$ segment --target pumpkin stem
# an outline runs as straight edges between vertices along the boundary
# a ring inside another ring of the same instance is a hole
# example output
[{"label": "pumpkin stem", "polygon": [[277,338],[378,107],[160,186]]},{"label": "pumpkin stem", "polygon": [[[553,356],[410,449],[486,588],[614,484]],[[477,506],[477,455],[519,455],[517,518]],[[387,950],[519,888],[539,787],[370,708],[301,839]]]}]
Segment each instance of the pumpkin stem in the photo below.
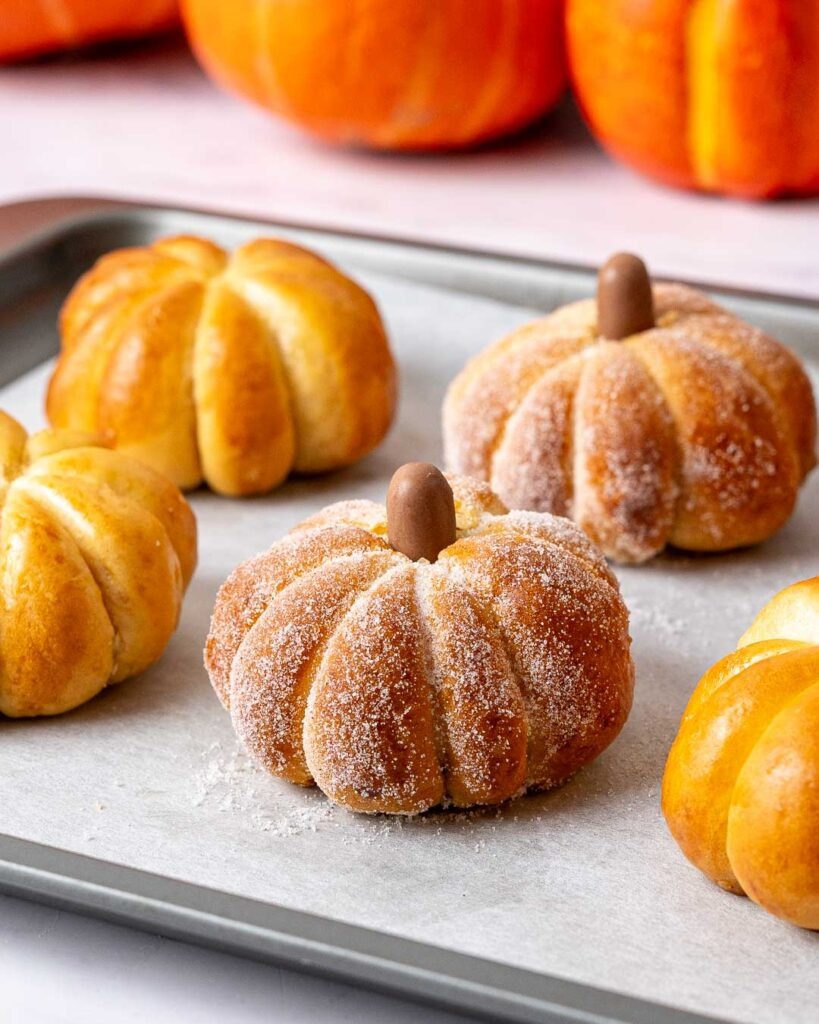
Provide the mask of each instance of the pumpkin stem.
[{"label": "pumpkin stem", "polygon": [[598,319],[598,332],[604,339],[619,340],[655,327],[655,317],[651,282],[645,263],[638,257],[629,253],[618,253],[610,258],[599,271],[597,293]]},{"label": "pumpkin stem", "polygon": [[393,548],[415,561],[425,559],[431,563],[436,561],[440,552],[456,541],[456,518],[453,492],[446,478],[436,466],[422,462],[412,462],[401,466],[393,475],[387,493],[387,521],[389,542]]}]

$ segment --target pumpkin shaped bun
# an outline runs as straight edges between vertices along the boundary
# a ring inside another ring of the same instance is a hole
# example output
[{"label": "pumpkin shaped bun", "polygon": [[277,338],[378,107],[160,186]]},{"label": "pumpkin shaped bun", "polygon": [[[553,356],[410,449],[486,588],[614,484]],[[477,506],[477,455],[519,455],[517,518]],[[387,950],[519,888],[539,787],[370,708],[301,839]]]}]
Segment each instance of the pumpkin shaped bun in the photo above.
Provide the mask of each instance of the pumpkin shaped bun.
[{"label": "pumpkin shaped bun", "polygon": [[100,433],[120,450],[143,459],[186,490],[204,483],[224,494],[238,496],[268,492],[292,472],[317,473],[345,466],[363,457],[381,441],[390,424],[395,406],[395,368],[378,310],[366,292],[319,256],[287,242],[264,238],[242,245],[230,256],[210,241],[179,236],[142,248],[120,250],[103,257],[74,287],[61,314],[62,350],[48,391],[47,410],[53,426]]},{"label": "pumpkin shaped bun", "polygon": [[444,442],[449,469],[487,481],[508,506],[571,516],[613,560],[642,563],[669,545],[692,551],[719,551],[761,542],[781,527],[791,515],[800,485],[815,463],[816,411],[810,381],[796,357],[778,342],[734,316],[694,289],[678,284],[651,284],[642,260],[619,253],[600,270],[597,298],[574,303],[519,329],[475,357],[450,386],[444,406]]},{"label": "pumpkin shaped bun", "polygon": [[104,447],[93,436],[49,430],[28,437],[22,426],[4,413],[0,417],[0,714],[16,717],[60,714],[87,701],[107,686],[140,673],[160,657],[178,622],[183,595],[196,563],[196,526],[193,514],[176,487],[145,464]]},{"label": "pumpkin shaped bun", "polygon": [[692,695],[667,762],[663,784],[663,810],[670,829],[686,856],[709,877],[731,892],[744,893],[772,913],[804,928],[819,929],[819,576],[787,588],[769,602],[740,641],[737,650],[709,669]]},{"label": "pumpkin shaped bun", "polygon": [[219,590],[206,649],[206,663],[212,682],[247,750],[271,773],[304,786],[315,782],[332,800],[354,811],[412,814],[445,802],[461,807],[499,803],[524,791],[558,786],[604,750],[620,732],[630,710],[634,677],[626,610],[615,579],[589,540],[571,522],[545,514],[509,512],[485,484],[463,478],[446,478],[429,464],[411,463],[393,476],[386,507],[369,501],[344,501],[325,508],[267,551],[239,566]]}]

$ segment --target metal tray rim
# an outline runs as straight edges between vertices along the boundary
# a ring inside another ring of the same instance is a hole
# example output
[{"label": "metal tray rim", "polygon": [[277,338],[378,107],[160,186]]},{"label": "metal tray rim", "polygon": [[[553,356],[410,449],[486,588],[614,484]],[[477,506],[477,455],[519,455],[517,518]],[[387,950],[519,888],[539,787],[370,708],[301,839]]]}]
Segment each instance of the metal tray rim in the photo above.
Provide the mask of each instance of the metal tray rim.
[{"label": "metal tray rim", "polygon": [[[321,222],[308,222],[282,218],[268,219],[211,208],[180,206],[136,199],[121,199],[79,194],[55,194],[0,205],[0,216],[14,208],[76,203],[83,207],[80,211],[57,217],[56,221],[26,234],[24,238],[0,249],[0,268],[29,252],[33,252],[59,235],[118,219],[128,222],[153,215],[178,214],[228,222],[249,227],[257,226],[332,238],[375,248],[389,248],[412,252],[419,256],[437,255],[477,265],[491,263],[516,271],[561,271],[585,275],[597,271],[595,264],[545,257],[538,258],[489,249],[425,241],[419,238],[335,228]],[[679,282],[716,295],[776,304],[819,312],[819,296],[727,286],[704,278],[684,277]],[[99,204],[97,209],[88,204]]]},{"label": "metal tray rim", "polygon": [[10,836],[0,835],[0,890],[8,894],[165,934],[169,937],[345,981],[497,1021],[505,1020],[527,1024],[700,1024],[714,1019],[544,974],[529,971],[313,914],[251,899]]},{"label": "metal tray rim", "polygon": [[[231,952],[345,980],[492,1019],[553,1024],[572,1020],[581,1024],[695,1024],[717,1019],[492,961],[308,913],[257,901],[0,833],[0,891],[51,904]],[[419,256],[432,253],[481,268],[494,263],[513,270],[589,272],[589,266],[423,243],[279,220],[267,221],[212,211],[84,197],[52,197],[28,202],[33,206],[76,201],[101,206],[62,216],[0,252],[0,272],[75,233],[118,219],[131,223],[152,215],[173,213],[341,239],[377,249],[412,250]],[[717,294],[769,302],[819,312],[819,301],[697,283]]]}]

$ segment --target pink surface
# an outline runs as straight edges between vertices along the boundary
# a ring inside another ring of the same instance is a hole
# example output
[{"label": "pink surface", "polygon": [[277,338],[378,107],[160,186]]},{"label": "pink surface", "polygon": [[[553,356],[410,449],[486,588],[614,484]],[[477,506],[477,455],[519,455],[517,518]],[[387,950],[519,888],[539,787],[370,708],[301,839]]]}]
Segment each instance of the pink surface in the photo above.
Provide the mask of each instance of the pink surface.
[{"label": "pink surface", "polygon": [[181,43],[171,40],[89,57],[16,66],[0,69],[0,136],[4,141],[0,172],[0,201],[66,193],[100,194],[198,206],[531,255],[596,263],[618,248],[641,251],[656,272],[804,295],[819,296],[819,200],[756,205],[669,191],[638,178],[600,153],[569,107],[522,137],[471,153],[436,156],[395,156],[332,149],[309,139],[265,113],[220,92],[207,81]]}]

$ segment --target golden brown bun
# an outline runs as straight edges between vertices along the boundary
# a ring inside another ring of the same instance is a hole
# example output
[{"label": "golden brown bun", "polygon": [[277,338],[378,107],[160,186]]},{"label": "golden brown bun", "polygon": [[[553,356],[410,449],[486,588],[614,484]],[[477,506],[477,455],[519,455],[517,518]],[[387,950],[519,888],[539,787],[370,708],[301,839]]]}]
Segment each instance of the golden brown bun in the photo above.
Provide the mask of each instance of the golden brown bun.
[{"label": "golden brown bun", "polygon": [[218,593],[205,658],[210,677],[247,749],[271,773],[301,784],[317,783],[331,799],[357,812],[417,813],[445,801],[460,807],[501,802],[525,790],[557,786],[603,751],[621,730],[631,707],[633,680],[627,612],[614,577],[587,538],[570,522],[545,514],[509,513],[485,484],[452,476],[458,537],[433,563],[410,560],[388,546],[385,507],[370,501],[341,502],[321,511],[263,554],[237,567]]},{"label": "golden brown bun", "polygon": [[788,587],[769,602],[740,642],[740,648],[707,671],[691,698],[669,756],[663,783],[663,810],[672,833],[688,858],[723,888],[747,895],[772,913],[804,928],[819,929],[819,577]]},{"label": "golden brown bun", "polygon": [[670,544],[686,550],[718,551],[765,540],[789,519],[802,480],[815,464],[816,414],[811,385],[797,358],[782,345],[733,316],[696,291],[680,285],[657,284],[653,290],[657,327],[615,343],[597,335],[597,304],[593,299],[575,303],[520,329],[474,358],[451,385],[444,405],[444,436],[447,464],[454,471],[488,481],[508,506],[571,516],[609,556],[621,562],[643,562]]},{"label": "golden brown bun", "polygon": [[203,238],[181,237],[160,241],[149,247],[116,251],[102,258],[74,287],[61,314],[62,352],[49,387],[46,410],[54,426],[100,433],[120,450],[145,460],[185,490],[206,483],[220,493],[239,496],[267,492],[292,472],[317,473],[356,462],[379,443],[390,425],[395,405],[395,369],[381,319],[372,300],[358,285],[313,253],[281,240],[261,239],[243,245],[230,256]]},{"label": "golden brown bun", "polygon": [[175,486],[141,462],[101,446],[99,437],[51,429],[29,437],[17,421],[0,412],[0,501],[3,505],[0,532],[0,714],[16,717],[59,714],[88,700],[108,685],[137,674],[159,658],[177,625],[184,591],[196,564],[196,526],[192,512]]}]

